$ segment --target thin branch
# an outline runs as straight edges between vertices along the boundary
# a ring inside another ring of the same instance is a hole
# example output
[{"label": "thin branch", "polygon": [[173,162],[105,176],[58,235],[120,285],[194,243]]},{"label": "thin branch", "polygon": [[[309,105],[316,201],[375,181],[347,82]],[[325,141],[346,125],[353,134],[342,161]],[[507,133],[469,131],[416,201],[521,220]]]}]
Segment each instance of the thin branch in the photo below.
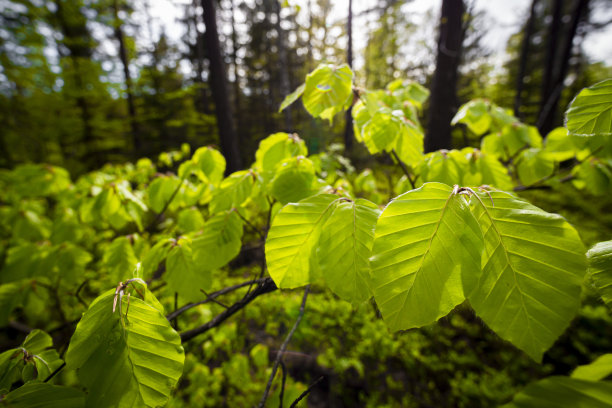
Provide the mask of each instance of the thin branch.
[{"label": "thin branch", "polygon": [[201,292],[211,301],[221,306],[226,309],[230,308],[229,307],[223,303],[217,300],[215,299],[217,298],[211,298],[209,294],[203,289],[200,289]]},{"label": "thin branch", "polygon": [[[259,283],[255,290],[253,290],[249,296],[244,298],[230,306],[230,307],[215,317],[210,321],[200,326],[190,330],[180,333],[182,343],[184,343],[199,335],[204,333],[213,328],[218,326],[230,317],[243,308],[259,296],[268,293],[272,292],[278,289],[272,278],[266,278]],[[251,284],[250,283],[242,284],[244,286]]]},{"label": "thin branch", "polygon": [[88,280],[84,280],[78,288],[75,293],[75,295],[80,303],[87,309],[89,308],[89,305],[81,298],[80,293],[81,291],[85,286],[88,282]]},{"label": "thin branch", "polygon": [[283,408],[283,404],[285,387],[286,383],[287,372],[286,366],[282,360],[280,364],[282,375],[282,380],[281,387],[279,395],[279,408]]},{"label": "thin branch", "polygon": [[50,380],[66,366],[66,364],[64,361],[60,366],[49,375],[44,381],[45,383],[49,381]]},{"label": "thin branch", "polygon": [[290,408],[295,408],[299,402],[309,394],[315,386],[319,384],[324,378],[324,376],[321,376],[321,377],[311,384],[291,405]]},{"label": "thin branch", "polygon": [[212,301],[218,297],[223,295],[234,291],[243,287],[248,286],[254,284],[260,284],[264,283],[265,279],[258,279],[244,282],[239,284],[224,288],[218,291],[212,293],[205,299],[201,301],[193,303],[190,303],[174,311],[166,316],[167,320],[172,320],[181,314],[188,310],[192,308]]},{"label": "thin branch", "polygon": [[274,365],[263,395],[258,406],[260,408],[264,408],[267,398],[269,393],[276,373],[279,365],[284,353],[287,348],[290,341],[297,328],[303,317],[305,309],[305,306],[308,295],[310,289],[310,285],[305,287],[305,288],[303,297],[298,316],[292,328],[286,337],[277,354]]},{"label": "thin branch", "polygon": [[145,230],[151,232],[153,228],[161,219],[161,218],[172,202],[178,193],[183,184],[185,180],[185,178],[181,178],[180,182],[162,209],[156,216],[152,222],[145,228]]},{"label": "thin branch", "polygon": [[233,208],[234,212],[240,217],[251,230],[260,236],[260,238],[265,240],[265,237],[263,233],[255,226],[242,215],[238,210],[238,209]]},{"label": "thin branch", "polygon": [[410,174],[406,166],[396,153],[395,149],[392,149],[391,153],[400,166],[410,183],[412,187],[412,189],[415,189],[415,184],[413,179],[412,179]]}]

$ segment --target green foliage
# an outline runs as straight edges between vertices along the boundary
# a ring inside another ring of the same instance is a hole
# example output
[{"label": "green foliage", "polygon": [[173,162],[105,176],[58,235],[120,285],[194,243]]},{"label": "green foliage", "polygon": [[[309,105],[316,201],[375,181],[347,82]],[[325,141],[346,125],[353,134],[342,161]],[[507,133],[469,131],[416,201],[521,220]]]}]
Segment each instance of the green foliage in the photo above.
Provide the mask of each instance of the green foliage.
[{"label": "green foliage", "polygon": [[[77,326],[66,355],[67,368],[76,369],[79,379],[88,391],[86,402],[87,406],[141,406],[154,407],[164,405],[167,401],[171,391],[182,374],[184,358],[184,354],[178,334],[173,330],[163,313],[163,308],[144,284],[139,288],[129,286],[139,284],[132,282],[125,285],[121,283],[117,290],[110,290],[98,297],[91,305]],[[142,299],[130,295],[141,290]]]},{"label": "green foliage", "polygon": [[419,327],[432,323],[448,313],[465,299],[461,283],[463,274],[477,274],[480,264],[480,254],[482,250],[482,237],[465,199],[450,187],[437,183],[428,183],[420,188],[401,195],[392,201],[385,209],[378,220],[372,252],[372,286],[375,299],[387,324],[392,331]]},{"label": "green foliage", "polygon": [[[473,402],[507,403],[511,391],[495,396],[504,387],[513,390],[551,369],[545,366],[535,374],[519,374],[524,367],[538,367],[525,359],[513,365],[512,377],[500,371],[523,351],[538,363],[578,314],[587,265],[584,246],[575,229],[561,216],[549,213],[504,190],[551,189],[570,180],[577,186],[601,195],[610,193],[609,161],[605,149],[588,138],[582,145],[564,129],[552,131],[546,144],[535,130],[488,101],[475,101],[463,107],[455,120],[483,139],[479,147],[423,153],[423,133],[418,119],[428,91],[412,82],[394,81],[384,90],[353,89],[350,69],[324,65],[308,76],[301,98],[308,111],[327,120],[348,108],[359,94],[353,110],[355,134],[372,154],[389,153],[396,166],[358,172],[337,150],[309,156],[304,141],[294,134],[276,133],[261,141],[252,166],[224,177],[225,161],[217,150],[204,146],[191,155],[188,147],[159,156],[160,166],[177,170],[161,174],[149,159],[122,166],[107,166],[73,181],[63,169],[32,165],[0,172],[0,187],[5,192],[0,208],[0,298],[2,326],[21,318],[31,326],[60,333],[57,350],[66,350],[66,368],[50,380],[75,388],[37,385],[63,364],[48,334],[34,330],[20,347],[0,354],[3,401],[22,401],[27,398],[83,403],[78,387],[86,389],[85,406],[158,406],[187,404],[222,406],[221,393],[236,392],[235,406],[252,406],[268,376],[272,344],[261,339],[274,333],[282,335],[298,315],[300,297],[292,293],[269,297],[264,307],[235,312],[261,294],[262,286],[241,282],[267,272],[280,290],[310,285],[316,300],[294,340],[307,346],[320,330],[347,329],[350,321],[359,322],[360,331],[349,339],[355,350],[340,351],[342,333],[322,336],[335,345],[313,360],[316,367],[330,367],[346,378],[383,378],[388,398],[372,388],[370,406],[393,401],[414,406],[419,388],[435,406],[443,401],[429,396],[442,383],[435,379],[404,392],[407,382],[395,374],[409,372],[412,379],[444,373],[445,395],[459,406],[480,406]],[[605,359],[569,378],[553,377],[531,385],[512,404],[519,405],[560,388],[579,401],[581,386],[607,393],[608,384],[592,372],[607,372]],[[604,241],[588,251],[589,276],[607,303],[609,245]],[[452,368],[476,366],[490,343],[503,352],[489,368],[453,373],[439,353],[449,353]],[[283,402],[290,404],[315,377],[288,381]],[[186,362],[182,344],[196,327],[201,344],[190,343]],[[582,337],[571,344],[584,356],[593,357]],[[271,398],[278,401],[281,388],[275,383]],[[374,369],[378,351],[386,364]],[[68,334],[73,321],[78,321],[73,337]],[[465,357],[476,339],[477,350]],[[164,305],[176,311],[165,317]],[[23,188],[28,181],[41,190]],[[359,405],[347,396],[346,405]],[[392,332],[419,327],[404,334]],[[299,91],[284,104],[298,99]],[[331,293],[348,302],[340,304]],[[392,367],[401,360],[400,372]]]},{"label": "green foliage", "polygon": [[7,407],[16,408],[46,407],[51,408],[78,408],[85,407],[85,397],[83,392],[74,388],[58,386],[45,383],[29,383],[7,394],[0,404]]},{"label": "green foliage", "polygon": [[588,273],[598,291],[603,301],[610,306],[612,303],[612,241],[608,241],[598,243],[591,248],[587,253],[588,265]]},{"label": "green foliage", "polygon": [[612,79],[609,79],[582,90],[572,102],[567,112],[567,116],[566,125],[570,134],[575,136],[584,137],[605,136],[609,137],[612,133]]}]

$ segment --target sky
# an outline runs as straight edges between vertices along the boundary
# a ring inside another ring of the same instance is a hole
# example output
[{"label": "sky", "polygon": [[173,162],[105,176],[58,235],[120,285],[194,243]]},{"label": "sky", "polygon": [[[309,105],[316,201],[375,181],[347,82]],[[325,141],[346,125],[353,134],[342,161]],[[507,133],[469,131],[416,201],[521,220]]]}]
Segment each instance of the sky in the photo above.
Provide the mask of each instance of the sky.
[{"label": "sky", "polygon": [[[521,23],[527,14],[531,0],[475,0],[475,11],[485,11],[488,18],[489,29],[483,39],[484,45],[492,51],[494,64],[500,66],[504,61],[504,54],[507,41],[511,34],[517,31]],[[191,0],[150,0],[150,10],[153,17],[165,26],[166,32],[171,39],[178,40],[184,32],[182,25],[176,21],[182,16],[182,5],[191,4]],[[605,29],[600,32],[589,34],[584,45],[593,62],[600,61],[605,61],[608,65],[612,65],[612,23]],[[421,21],[424,14],[433,8],[436,13],[440,6],[440,1],[426,0],[413,0],[404,5],[405,11],[414,13],[413,21],[417,23]],[[355,18],[354,27],[354,44],[357,68],[362,61],[361,52],[365,47],[367,39],[367,30],[360,30],[358,26],[363,26],[363,17]],[[348,7],[348,0],[333,0],[334,7],[331,14],[331,23],[346,19]],[[373,0],[353,0],[353,10],[355,15],[365,9],[372,7]],[[600,12],[595,18],[602,21],[612,18],[612,9]],[[301,6],[304,11],[308,0],[289,0],[289,4]]]}]

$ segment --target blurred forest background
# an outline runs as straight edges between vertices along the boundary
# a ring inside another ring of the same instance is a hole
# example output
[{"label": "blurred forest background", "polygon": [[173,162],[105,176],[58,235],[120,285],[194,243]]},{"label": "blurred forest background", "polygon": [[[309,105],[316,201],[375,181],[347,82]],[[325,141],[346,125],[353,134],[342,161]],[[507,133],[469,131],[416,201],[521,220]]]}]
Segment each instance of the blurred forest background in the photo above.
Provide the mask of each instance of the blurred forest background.
[{"label": "blurred forest background", "polygon": [[[354,67],[358,86],[380,89],[396,77],[416,80],[433,91],[424,113],[428,133],[451,133],[449,122],[459,105],[475,97],[486,97],[507,108],[513,108],[518,118],[538,126],[542,134],[561,124],[563,111],[579,89],[612,75],[612,53],[605,34],[611,35],[612,0],[531,0],[509,2],[467,0],[438,2],[383,0],[372,1],[292,0],[95,0],[0,0],[0,167],[10,167],[22,162],[46,162],[63,166],[76,175],[108,163],[148,157],[188,144],[192,147],[218,145],[228,160],[228,172],[248,165],[260,139],[276,131],[298,132],[313,154],[344,138],[353,157],[350,129],[345,132],[345,117],[336,118],[333,128],[310,118],[298,104],[278,114],[282,99],[304,81],[304,76],[320,62],[348,63]],[[442,35],[450,40],[441,47],[437,42],[440,22],[444,21]],[[446,141],[425,148],[451,148]],[[435,87],[435,75],[440,75],[442,86]],[[501,22],[499,9],[509,11]]]}]

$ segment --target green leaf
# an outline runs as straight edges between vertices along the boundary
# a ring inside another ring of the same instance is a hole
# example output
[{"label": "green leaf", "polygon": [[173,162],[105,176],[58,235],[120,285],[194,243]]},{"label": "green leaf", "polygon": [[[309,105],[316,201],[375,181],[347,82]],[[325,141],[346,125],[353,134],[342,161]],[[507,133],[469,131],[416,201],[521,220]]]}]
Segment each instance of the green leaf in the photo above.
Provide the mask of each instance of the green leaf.
[{"label": "green leaf", "polygon": [[465,199],[449,186],[438,183],[427,183],[421,187],[396,197],[383,211],[377,222],[371,260],[372,288],[376,302],[388,327],[394,331],[427,325],[446,315],[465,299],[462,287],[462,274],[475,274],[479,270],[482,242],[480,231]]},{"label": "green leaf", "polygon": [[396,139],[402,130],[402,122],[400,118],[395,115],[388,109],[383,108],[374,114],[368,122],[366,122],[361,131],[364,142],[370,153],[374,154],[391,149]]},{"label": "green leaf", "polygon": [[612,354],[604,354],[591,363],[587,365],[580,366],[575,369],[571,375],[572,378],[593,381],[598,381],[604,379],[612,374]]},{"label": "green leaf", "polygon": [[349,66],[344,64],[339,67],[331,65],[320,65],[313,71],[307,75],[302,99],[305,109],[314,117],[332,118],[335,114],[344,110],[347,102],[352,96],[352,89],[353,73]]},{"label": "green leaf", "polygon": [[156,213],[160,213],[169,203],[181,183],[180,179],[176,177],[161,176],[152,181],[147,190],[148,201],[149,205]]},{"label": "green leaf", "polygon": [[458,123],[463,123],[476,135],[481,135],[488,131],[491,125],[492,120],[488,111],[489,107],[489,102],[477,99],[469,102],[461,106],[451,122],[452,126]]},{"label": "green leaf", "polygon": [[13,384],[21,378],[23,382],[27,382],[35,380],[44,380],[56,369],[63,363],[56,350],[52,349],[53,342],[50,336],[46,333],[37,329],[30,332],[19,348],[8,350],[0,355],[0,395],[8,392]]},{"label": "green leaf", "polygon": [[590,193],[597,196],[602,196],[608,194],[612,185],[612,169],[603,162],[595,158],[583,162],[573,168],[572,173],[578,178],[572,182],[578,189],[585,189]]},{"label": "green leaf", "polygon": [[122,280],[131,278],[138,262],[138,260],[134,253],[134,250],[129,238],[125,236],[116,238],[109,246],[106,250],[103,257],[103,262],[109,273],[111,281],[116,282]]},{"label": "green leaf", "polygon": [[369,299],[371,295],[369,287],[369,276],[370,268],[369,259],[374,236],[374,230],[380,211],[376,205],[364,199],[358,199],[351,202],[342,201],[338,203],[322,228],[317,251],[317,257],[321,273],[330,289],[344,300],[357,304]]},{"label": "green leaf", "polygon": [[201,234],[194,236],[192,243],[193,259],[198,269],[209,271],[223,267],[239,253],[241,248],[241,242],[243,231],[243,222],[239,215],[234,211],[230,211],[225,213],[221,213],[214,216],[207,221],[204,226]]},{"label": "green leaf", "polygon": [[168,288],[171,293],[178,293],[182,299],[189,302],[198,300],[203,297],[200,289],[208,290],[210,288],[212,277],[209,269],[198,268],[194,262],[192,253],[191,242],[188,238],[180,238],[172,249],[168,255],[166,262],[166,271],[165,280],[168,284]]},{"label": "green leaf", "polygon": [[203,217],[201,212],[195,207],[182,210],[178,215],[177,227],[182,233],[186,233],[202,229],[205,223],[204,217]]},{"label": "green leaf", "polygon": [[500,132],[486,136],[482,140],[481,149],[484,153],[493,155],[506,161],[514,157],[517,153],[523,149],[531,147],[541,147],[542,139],[535,127],[525,125],[518,123],[514,123],[504,127]]},{"label": "green leaf", "polygon": [[600,381],[596,382],[558,376],[553,376],[528,385],[525,389],[515,396],[512,402],[503,406],[505,408],[560,408],[564,407],[571,408],[609,408],[612,404],[612,383]]},{"label": "green leaf", "polygon": [[581,91],[571,103],[566,115],[566,126],[571,135],[583,137],[592,137],[598,135],[612,135],[612,79],[607,79]]},{"label": "green leaf", "polygon": [[301,156],[307,156],[308,152],[304,141],[294,134],[280,133],[273,134],[260,141],[258,150],[256,152],[256,158],[255,167],[265,175],[272,174],[268,179],[272,178],[277,166],[284,160],[292,157]]},{"label": "green leaf", "polygon": [[550,132],[546,137],[544,150],[551,158],[557,161],[563,161],[568,160],[574,157],[576,153],[576,149],[570,137],[566,128],[558,127]]},{"label": "green leaf", "polygon": [[305,87],[305,83],[297,87],[293,92],[286,96],[282,102],[278,111],[279,113],[281,112],[286,108],[297,100],[304,93]]},{"label": "green leaf", "polygon": [[163,239],[155,244],[150,250],[146,253],[142,262],[142,276],[147,279],[153,276],[157,269],[159,265],[167,256],[170,249],[170,245],[175,241],[172,239]]},{"label": "green leaf", "polygon": [[279,288],[288,289],[303,286],[311,283],[314,274],[313,269],[317,266],[313,257],[313,253],[319,239],[321,228],[334,207],[341,199],[334,195],[322,194],[307,198],[297,203],[291,203],[283,207],[274,219],[266,240],[265,250],[268,272]]},{"label": "green leaf", "polygon": [[226,161],[222,154],[217,150],[210,147],[203,147],[196,150],[192,156],[192,160],[200,169],[208,182],[217,185],[223,178],[226,166]]},{"label": "green leaf", "polygon": [[9,318],[12,312],[21,302],[24,297],[29,291],[32,282],[28,280],[23,280],[21,281],[16,281],[0,285],[0,327],[5,327],[9,322]]},{"label": "green leaf", "polygon": [[75,388],[52,385],[47,383],[29,383],[11,392],[0,402],[0,406],[4,406],[12,408],[81,408],[85,407],[85,394],[80,390]]},{"label": "green leaf", "polygon": [[521,182],[525,187],[536,183],[552,175],[555,170],[555,164],[551,157],[545,152],[537,148],[531,148],[523,151],[516,160],[516,165],[519,178]]},{"label": "green leaf", "polygon": [[609,306],[612,307],[612,241],[606,241],[595,244],[587,253],[588,265],[588,272],[603,301]]},{"label": "green leaf", "polygon": [[468,165],[462,179],[462,184],[469,186],[476,186],[489,185],[501,190],[512,190],[513,184],[506,168],[494,157],[486,154],[478,150],[470,148],[465,148],[461,150],[466,156],[468,160]]},{"label": "green leaf", "polygon": [[[152,293],[143,286],[145,300],[139,299],[134,291],[129,299],[129,309],[127,294],[117,301],[117,306],[114,311],[115,289],[110,290],[94,300],[78,324],[69,346],[66,356],[67,368],[76,370],[80,381],[88,390],[86,405],[90,407],[127,407],[136,406],[157,407],[165,405],[173,388],[182,374],[184,359],[184,353],[179,335],[174,331],[165,317],[161,306]],[[125,291],[132,292],[131,287]]]},{"label": "green leaf", "polygon": [[291,202],[297,202],[314,194],[317,190],[315,184],[316,178],[314,166],[312,160],[302,157],[288,159],[284,161],[278,166],[276,174],[271,183],[271,195],[277,200],[283,204]]},{"label": "green leaf", "polygon": [[233,173],[222,181],[219,187],[213,193],[213,197],[210,206],[210,213],[214,214],[236,208],[245,202],[251,195],[256,178],[254,173],[250,170],[244,170]]},{"label": "green leaf", "polygon": [[425,155],[424,160],[419,167],[420,178],[425,182],[437,182],[449,185],[459,184],[462,178],[463,172],[467,167],[467,159],[457,151],[437,151]]},{"label": "green leaf", "polygon": [[401,130],[396,139],[394,148],[401,161],[410,166],[415,166],[421,162],[423,158],[423,144],[424,136],[422,131],[413,124],[409,122],[404,122],[402,125]]},{"label": "green leaf", "polygon": [[472,196],[473,210],[483,232],[485,247],[483,258],[482,275],[478,281],[467,281],[465,290],[472,306],[478,315],[499,335],[524,351],[536,361],[540,361],[543,354],[566,328],[576,313],[580,302],[581,285],[586,269],[584,247],[575,229],[560,216],[548,213],[507,193],[491,192],[490,194],[478,193],[479,200]]}]

